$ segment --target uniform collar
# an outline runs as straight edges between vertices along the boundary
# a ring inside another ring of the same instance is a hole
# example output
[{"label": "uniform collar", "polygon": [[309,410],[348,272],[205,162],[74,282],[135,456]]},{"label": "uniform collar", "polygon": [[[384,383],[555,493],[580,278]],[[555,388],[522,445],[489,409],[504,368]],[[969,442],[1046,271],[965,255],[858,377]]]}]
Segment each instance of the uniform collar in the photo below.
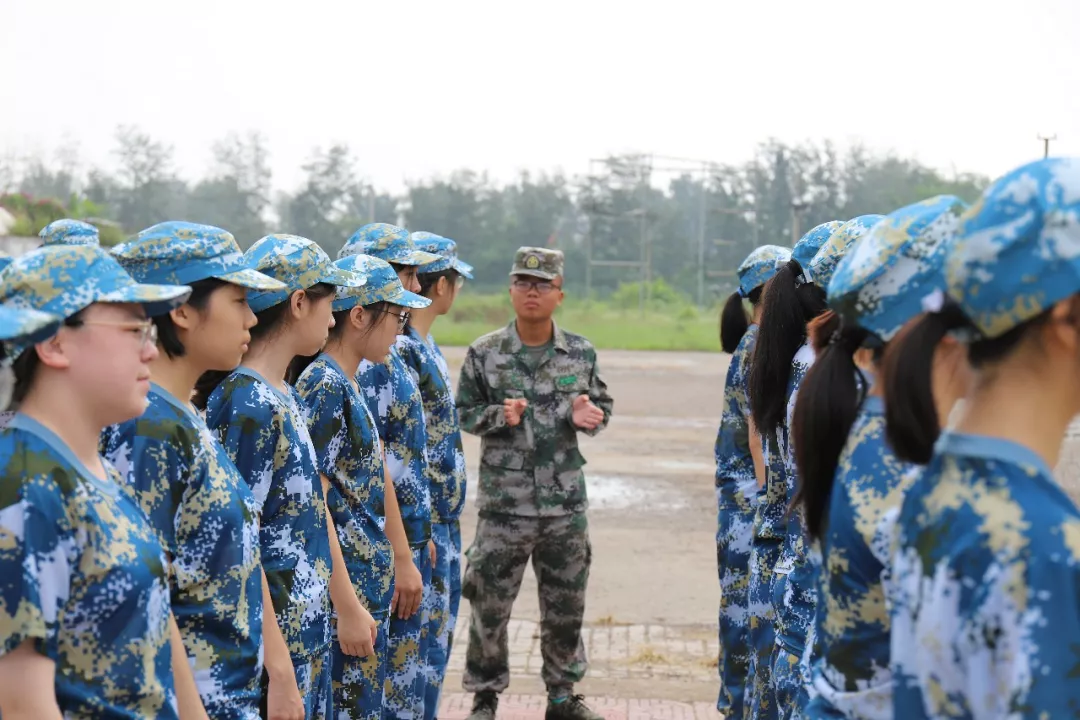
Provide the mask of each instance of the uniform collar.
[{"label": "uniform collar", "polygon": [[[503,340],[501,349],[504,354],[515,354],[523,350],[525,346],[522,342],[516,328],[516,320],[512,320],[507,327],[507,331]],[[565,334],[560,328],[557,323],[553,320],[553,329],[552,346],[557,352],[568,353],[569,349]]]}]

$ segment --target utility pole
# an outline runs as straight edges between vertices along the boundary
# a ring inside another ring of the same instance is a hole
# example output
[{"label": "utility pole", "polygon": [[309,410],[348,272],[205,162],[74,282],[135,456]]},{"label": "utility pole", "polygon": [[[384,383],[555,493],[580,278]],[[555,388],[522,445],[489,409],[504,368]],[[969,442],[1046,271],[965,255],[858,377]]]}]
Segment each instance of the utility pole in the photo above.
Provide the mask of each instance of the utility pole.
[{"label": "utility pole", "polygon": [[797,243],[801,236],[801,215],[809,206],[808,202],[799,200],[791,202],[792,222],[792,247]]},{"label": "utility pole", "polygon": [[1044,159],[1049,157],[1049,146],[1050,142],[1057,139],[1056,134],[1051,136],[1044,136],[1040,134],[1037,136],[1039,140],[1043,142],[1044,146]]}]

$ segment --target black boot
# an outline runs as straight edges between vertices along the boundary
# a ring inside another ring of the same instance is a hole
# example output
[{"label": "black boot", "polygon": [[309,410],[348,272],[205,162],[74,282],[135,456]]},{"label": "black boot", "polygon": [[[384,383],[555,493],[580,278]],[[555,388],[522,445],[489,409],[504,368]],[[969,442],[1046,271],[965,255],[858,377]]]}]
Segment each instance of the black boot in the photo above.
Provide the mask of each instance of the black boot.
[{"label": "black boot", "polygon": [[545,715],[545,720],[604,720],[602,716],[592,710],[585,704],[583,695],[574,695],[557,703],[549,699]]},{"label": "black boot", "polygon": [[495,720],[498,703],[498,696],[496,692],[486,691],[475,694],[471,713],[466,720]]}]

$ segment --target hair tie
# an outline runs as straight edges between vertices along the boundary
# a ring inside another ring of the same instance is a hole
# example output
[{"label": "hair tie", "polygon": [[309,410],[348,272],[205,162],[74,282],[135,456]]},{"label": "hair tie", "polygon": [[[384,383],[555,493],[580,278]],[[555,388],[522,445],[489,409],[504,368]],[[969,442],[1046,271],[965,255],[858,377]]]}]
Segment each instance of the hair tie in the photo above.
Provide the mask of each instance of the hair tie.
[{"label": "hair tie", "polygon": [[945,293],[939,288],[922,297],[921,306],[925,313],[940,313],[944,307],[945,303]]}]

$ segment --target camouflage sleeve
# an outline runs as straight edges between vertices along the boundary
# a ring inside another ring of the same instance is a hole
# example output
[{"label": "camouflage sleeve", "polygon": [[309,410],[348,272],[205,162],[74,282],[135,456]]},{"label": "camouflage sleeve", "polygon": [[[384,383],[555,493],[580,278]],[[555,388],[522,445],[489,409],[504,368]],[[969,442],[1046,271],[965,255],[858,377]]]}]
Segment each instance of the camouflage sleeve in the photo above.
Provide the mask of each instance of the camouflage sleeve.
[{"label": "camouflage sleeve", "polygon": [[592,361],[588,394],[592,402],[604,412],[604,418],[601,424],[591,430],[576,428],[580,432],[590,436],[595,436],[608,425],[613,411],[613,399],[609,394],[607,385],[602,378],[594,349],[590,349],[590,354]]},{"label": "camouflage sleeve", "polygon": [[346,424],[346,419],[348,411],[346,395],[344,386],[337,382],[331,382],[328,377],[324,381],[312,386],[306,394],[301,390],[305,402],[310,436],[315,449],[319,472],[332,480],[336,478],[336,469],[339,458],[344,454],[347,458],[352,451]]},{"label": "camouflage sleeve", "polygon": [[419,385],[423,362],[421,354],[422,350],[418,345],[418,341],[413,338],[406,336],[400,336],[397,342],[397,346],[400,356],[412,375],[415,382]]},{"label": "camouflage sleeve", "polygon": [[284,432],[284,418],[270,403],[261,403],[249,392],[250,386],[236,388],[213,415],[214,423],[211,427],[217,435],[228,456],[253,492],[261,520],[263,509],[268,498],[273,477],[274,455],[277,449],[277,440]]},{"label": "camouflage sleeve", "polygon": [[460,426],[463,431],[477,435],[486,435],[507,430],[502,403],[495,404],[491,403],[489,390],[482,368],[482,363],[475,350],[470,346],[463,364],[460,376],[456,398]]},{"label": "camouflage sleeve", "polygon": [[74,538],[59,491],[53,483],[21,484],[22,478],[4,477],[4,483],[11,486],[7,505],[0,509],[0,655],[8,654],[29,638],[38,641],[38,651],[51,658],[57,658],[57,639],[60,623],[58,613],[68,598],[76,551]]}]

